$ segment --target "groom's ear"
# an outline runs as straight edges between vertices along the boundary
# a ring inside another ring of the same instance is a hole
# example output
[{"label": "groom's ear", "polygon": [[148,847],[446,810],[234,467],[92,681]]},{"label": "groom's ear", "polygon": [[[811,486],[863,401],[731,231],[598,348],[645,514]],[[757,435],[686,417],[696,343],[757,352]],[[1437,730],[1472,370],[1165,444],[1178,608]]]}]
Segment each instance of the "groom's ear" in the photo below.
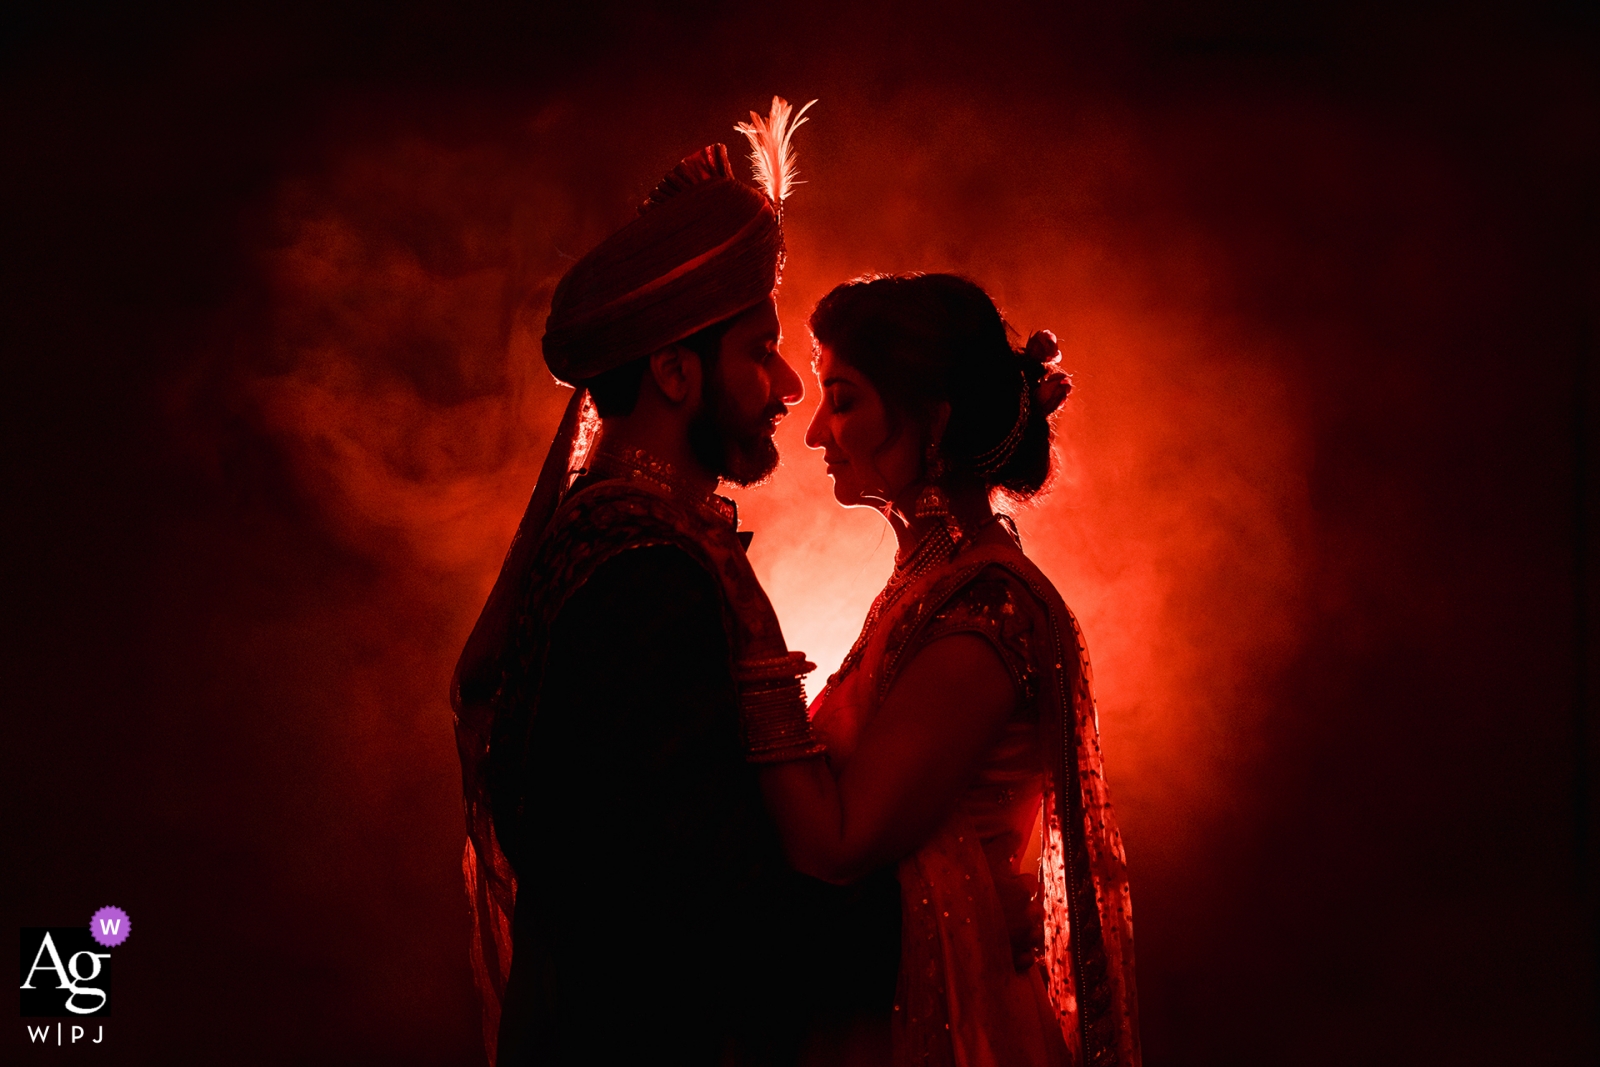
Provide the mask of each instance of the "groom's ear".
[{"label": "groom's ear", "polygon": [[673,344],[652,354],[649,358],[649,373],[657,388],[669,402],[676,406],[689,402],[699,395],[702,383],[702,368],[699,355],[686,346]]}]

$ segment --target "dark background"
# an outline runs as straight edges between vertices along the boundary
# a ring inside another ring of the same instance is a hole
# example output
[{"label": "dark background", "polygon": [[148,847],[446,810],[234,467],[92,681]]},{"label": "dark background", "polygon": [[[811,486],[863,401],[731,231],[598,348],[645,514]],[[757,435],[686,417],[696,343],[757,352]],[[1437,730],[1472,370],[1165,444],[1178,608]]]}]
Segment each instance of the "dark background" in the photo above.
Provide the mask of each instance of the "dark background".
[{"label": "dark background", "polygon": [[[1146,1061],[1151,1064],[1592,1063],[1596,1054],[1595,621],[1597,26],[1586,5],[1150,3],[1104,12],[918,5],[776,7],[579,4],[234,5],[207,11],[58,4],[11,11],[0,55],[6,403],[6,920],[11,927],[69,925],[112,903],[131,913],[101,1062],[473,1062],[480,1055],[459,877],[460,799],[442,687],[529,486],[559,398],[535,365],[539,320],[560,267],[622,221],[656,175],[774,92],[822,100],[800,146],[814,186],[796,195],[784,316],[794,362],[804,362],[803,311],[832,283],[864,269],[967,269],[993,286],[1020,326],[1055,325],[1082,380],[1061,510],[1037,513],[1039,552],[1086,619],[1133,878]],[[830,549],[781,512],[803,493],[781,479],[767,499],[765,571],[812,649],[849,642],[792,588]],[[780,442],[805,465],[795,418]]]}]

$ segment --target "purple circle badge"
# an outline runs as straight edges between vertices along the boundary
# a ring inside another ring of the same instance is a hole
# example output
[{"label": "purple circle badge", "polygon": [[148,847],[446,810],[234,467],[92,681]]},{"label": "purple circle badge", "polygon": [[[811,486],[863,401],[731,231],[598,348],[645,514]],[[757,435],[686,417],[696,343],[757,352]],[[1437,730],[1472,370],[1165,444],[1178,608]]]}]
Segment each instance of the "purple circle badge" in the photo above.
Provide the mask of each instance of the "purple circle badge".
[{"label": "purple circle badge", "polygon": [[108,948],[120,945],[128,938],[130,931],[130,921],[126,912],[116,906],[108,906],[100,909],[95,913],[90,922],[91,937],[99,944]]}]

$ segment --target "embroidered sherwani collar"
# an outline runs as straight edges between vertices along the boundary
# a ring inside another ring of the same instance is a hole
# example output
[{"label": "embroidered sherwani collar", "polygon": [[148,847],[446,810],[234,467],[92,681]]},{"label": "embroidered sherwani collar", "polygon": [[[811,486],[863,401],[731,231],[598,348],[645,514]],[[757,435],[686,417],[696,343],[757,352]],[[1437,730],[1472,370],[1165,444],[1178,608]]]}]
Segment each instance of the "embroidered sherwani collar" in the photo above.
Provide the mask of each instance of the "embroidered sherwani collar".
[{"label": "embroidered sherwani collar", "polygon": [[589,458],[587,467],[575,473],[580,476],[586,473],[600,480],[620,480],[638,483],[669,496],[683,504],[703,509],[734,529],[738,527],[737,505],[733,500],[714,492],[703,492],[691,486],[670,463],[641,448],[598,449]]}]

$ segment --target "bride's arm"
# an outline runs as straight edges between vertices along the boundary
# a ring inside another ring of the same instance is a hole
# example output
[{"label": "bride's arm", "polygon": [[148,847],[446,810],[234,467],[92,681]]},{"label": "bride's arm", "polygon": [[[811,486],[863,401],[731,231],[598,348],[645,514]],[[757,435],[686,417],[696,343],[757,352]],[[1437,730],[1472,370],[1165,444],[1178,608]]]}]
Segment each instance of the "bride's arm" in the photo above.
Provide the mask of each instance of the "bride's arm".
[{"label": "bride's arm", "polygon": [[761,772],[761,785],[791,865],[800,872],[842,885],[915,850],[943,822],[1008,720],[1016,698],[1012,680],[995,649],[981,637],[958,633],[929,643],[907,664],[876,715],[864,728],[855,752],[837,779],[825,760],[813,759],[766,765]]}]

